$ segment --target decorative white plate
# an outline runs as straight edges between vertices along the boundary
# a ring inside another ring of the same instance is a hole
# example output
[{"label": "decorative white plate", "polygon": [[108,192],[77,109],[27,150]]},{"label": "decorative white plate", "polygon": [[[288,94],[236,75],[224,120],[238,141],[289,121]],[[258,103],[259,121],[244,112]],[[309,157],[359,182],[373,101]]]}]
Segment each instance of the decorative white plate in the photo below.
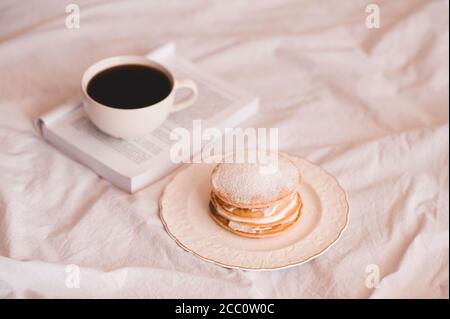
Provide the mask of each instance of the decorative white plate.
[{"label": "decorative white plate", "polygon": [[303,179],[299,190],[304,203],[302,214],[298,223],[283,233],[275,237],[259,239],[246,238],[234,234],[217,225],[209,215],[210,175],[215,164],[193,164],[179,172],[166,188],[160,200],[160,213],[161,219],[168,233],[182,248],[207,261],[229,268],[248,270],[272,270],[284,268],[304,263],[318,256],[337,241],[347,224],[348,218],[348,205],[345,192],[340,186],[335,178],[318,166],[300,158],[288,156],[296,165]]}]

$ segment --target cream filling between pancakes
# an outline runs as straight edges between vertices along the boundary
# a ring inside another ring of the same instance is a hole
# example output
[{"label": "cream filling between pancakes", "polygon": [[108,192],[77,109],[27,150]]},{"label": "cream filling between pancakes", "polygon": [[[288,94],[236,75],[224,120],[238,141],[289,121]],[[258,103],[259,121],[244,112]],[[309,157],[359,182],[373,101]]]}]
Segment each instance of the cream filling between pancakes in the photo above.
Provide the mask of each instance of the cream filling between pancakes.
[{"label": "cream filling between pancakes", "polygon": [[[229,227],[234,230],[243,232],[248,233],[258,233],[263,231],[272,229],[275,226],[252,226],[241,224],[231,221],[229,221],[228,226]],[[286,221],[283,221],[282,225],[293,221],[297,218],[300,211],[299,209],[295,214],[291,215]]]},{"label": "cream filling between pancakes", "polygon": [[231,222],[240,222],[256,224],[265,224],[275,222],[281,220],[286,217],[286,216],[298,203],[298,196],[296,192],[292,197],[288,205],[280,212],[274,215],[272,215],[277,207],[279,207],[282,203],[277,204],[269,209],[272,213],[271,215],[264,217],[256,218],[242,217],[231,214],[215,201],[213,199],[213,203],[216,209],[217,213],[223,217]]},{"label": "cream filling between pancakes", "polygon": [[[245,211],[247,211],[251,213],[262,213],[264,217],[274,215],[277,211],[279,207],[285,205],[287,201],[290,201],[294,200],[298,193],[294,193],[287,198],[287,199],[272,206],[271,206],[264,208],[244,208]],[[213,195],[211,196],[211,200],[215,205],[216,207],[220,207],[229,213],[232,213],[237,210],[242,210],[243,208],[233,206],[224,202],[219,198],[218,199],[217,195]]]},{"label": "cream filling between pancakes", "polygon": [[[269,216],[273,215],[276,211],[283,203],[284,202],[279,202],[281,203],[278,203],[273,206],[262,209],[260,208],[246,208],[248,211],[257,213],[262,211],[264,217],[265,216]],[[223,203],[217,204],[219,205],[229,212],[232,212],[236,210],[241,209],[236,207],[222,202]],[[295,194],[291,196],[291,200],[295,195]]]}]

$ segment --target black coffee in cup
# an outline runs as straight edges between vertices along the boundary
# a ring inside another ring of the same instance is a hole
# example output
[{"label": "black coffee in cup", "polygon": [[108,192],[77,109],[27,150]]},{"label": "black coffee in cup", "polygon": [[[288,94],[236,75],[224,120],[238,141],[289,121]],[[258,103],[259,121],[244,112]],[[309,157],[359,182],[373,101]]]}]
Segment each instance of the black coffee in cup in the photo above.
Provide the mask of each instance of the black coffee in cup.
[{"label": "black coffee in cup", "polygon": [[135,109],[150,106],[159,102],[166,98],[172,92],[173,85],[171,78],[162,71],[145,65],[130,64],[112,67],[104,70],[94,76],[89,82],[87,86],[87,92],[90,97],[103,105],[120,109]]}]

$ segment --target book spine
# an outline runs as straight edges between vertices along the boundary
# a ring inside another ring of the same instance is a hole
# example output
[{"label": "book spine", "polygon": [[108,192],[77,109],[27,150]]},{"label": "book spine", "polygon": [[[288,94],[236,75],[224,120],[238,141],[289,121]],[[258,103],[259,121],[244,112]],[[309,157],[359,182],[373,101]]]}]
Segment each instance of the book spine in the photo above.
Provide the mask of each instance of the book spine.
[{"label": "book spine", "polygon": [[76,100],[64,104],[61,106],[59,106],[41,116],[35,120],[35,126],[41,135],[42,135],[42,126],[46,125],[46,126],[50,125],[58,119],[65,115],[82,106],[82,102],[80,100]]}]

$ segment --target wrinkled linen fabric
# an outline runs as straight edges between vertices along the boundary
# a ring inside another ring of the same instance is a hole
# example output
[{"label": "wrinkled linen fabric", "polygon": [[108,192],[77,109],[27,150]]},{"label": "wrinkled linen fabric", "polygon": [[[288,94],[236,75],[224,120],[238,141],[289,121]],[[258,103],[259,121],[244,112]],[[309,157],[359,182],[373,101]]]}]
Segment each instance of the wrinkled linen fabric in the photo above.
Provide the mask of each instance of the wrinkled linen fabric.
[{"label": "wrinkled linen fabric", "polygon": [[[80,29],[66,28],[65,1],[0,1],[0,296],[4,298],[217,298],[448,298],[449,262],[449,141],[448,137],[449,83],[448,67],[449,31],[449,2],[409,0],[377,1],[380,11],[380,28],[367,28],[366,23],[368,1],[265,1],[247,3],[239,1],[76,1],[80,9]],[[134,195],[127,194],[114,187],[87,168],[65,156],[42,139],[32,124],[36,117],[80,94],[80,76],[90,64],[104,57],[125,54],[142,54],[173,40],[179,51],[205,70],[260,96],[261,111],[241,126],[246,127],[279,127],[280,149],[319,164],[336,177],[347,192],[350,208],[349,224],[341,239],[327,252],[311,262],[288,269],[268,272],[250,272],[226,269],[203,261],[178,247],[165,231],[158,215],[158,199],[174,172]]]}]

